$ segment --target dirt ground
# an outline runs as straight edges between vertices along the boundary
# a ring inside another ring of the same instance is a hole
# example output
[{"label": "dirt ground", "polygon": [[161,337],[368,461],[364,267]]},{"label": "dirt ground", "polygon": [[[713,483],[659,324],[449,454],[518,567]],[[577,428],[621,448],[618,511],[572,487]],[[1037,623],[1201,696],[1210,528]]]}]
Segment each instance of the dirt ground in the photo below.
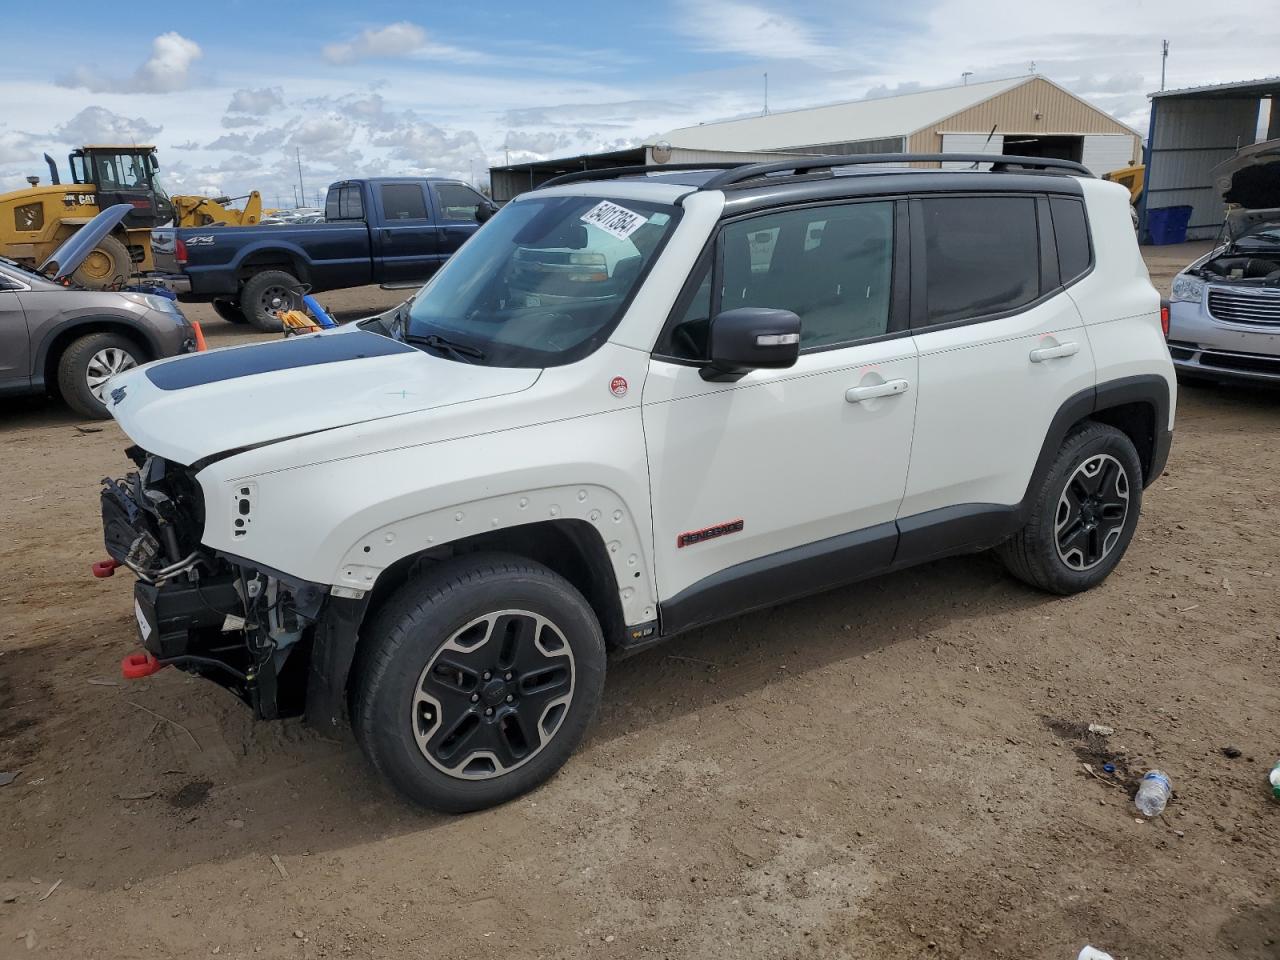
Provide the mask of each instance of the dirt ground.
[{"label": "dirt ground", "polygon": [[[611,666],[603,710],[585,745],[549,785],[503,808],[464,817],[429,816],[409,807],[376,782],[354,745],[323,740],[299,723],[257,724],[230,694],[171,669],[134,684],[119,680],[119,658],[137,647],[128,576],[93,580],[88,565],[103,555],[95,489],[100,477],[125,471],[124,438],[112,424],[84,426],[55,402],[27,401],[0,406],[0,606],[0,770],[19,773],[0,793],[0,958],[485,958],[489,957],[852,958],[1074,958],[1084,943],[1130,958],[1280,957],[1280,806],[1268,798],[1266,772],[1279,756],[1280,599],[1276,596],[1280,393],[1237,388],[1185,388],[1169,471],[1148,491],[1137,539],[1113,577],[1090,594],[1056,600],[1021,587],[986,556],[944,561],[723,624]],[[1125,784],[1151,766],[1168,772],[1177,792],[1165,817],[1137,819]],[[366,289],[321,297],[346,315],[393,305],[404,293]],[[1195,253],[1182,248],[1151,253],[1160,286]],[[214,345],[246,336],[196,308]]]}]

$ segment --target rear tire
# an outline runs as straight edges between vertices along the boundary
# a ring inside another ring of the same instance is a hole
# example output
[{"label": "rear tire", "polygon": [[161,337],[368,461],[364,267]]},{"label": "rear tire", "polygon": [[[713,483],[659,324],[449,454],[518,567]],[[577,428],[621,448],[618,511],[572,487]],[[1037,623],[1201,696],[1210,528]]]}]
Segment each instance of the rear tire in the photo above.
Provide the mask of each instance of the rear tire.
[{"label": "rear tire", "polygon": [[284,328],[279,316],[280,311],[289,309],[291,292],[301,297],[303,286],[292,274],[282,270],[267,270],[252,276],[241,289],[239,300],[241,309],[250,324],[263,332],[279,332]]},{"label": "rear tire", "polygon": [[113,333],[96,333],[81,337],[70,344],[58,361],[58,389],[63,399],[74,411],[87,418],[106,419],[110,417],[104,400],[106,383],[111,375],[144,363],[147,359],[135,342],[119,334]]},{"label": "rear tire", "polygon": [[218,317],[230,323],[241,325],[247,324],[249,321],[237,302],[229,300],[213,300],[211,306]]},{"label": "rear tire", "polygon": [[1125,434],[1110,425],[1088,422],[1069,434],[1034,496],[1033,513],[1022,529],[995,551],[1014,577],[1048,592],[1066,595],[1089,589],[1104,580],[1119,562],[1133,536],[1140,513],[1143,485],[1142,465],[1133,444]]},{"label": "rear tire", "polygon": [[85,260],[71,275],[71,280],[83,288],[95,290],[105,289],[125,284],[133,271],[133,265],[127,246],[111,235],[103,238],[88,255]]},{"label": "rear tire", "polygon": [[472,554],[446,561],[405,584],[380,608],[368,630],[353,673],[352,721],[356,738],[374,767],[410,801],[444,812],[461,813],[504,803],[543,783],[561,767],[581,740],[596,711],[605,677],[605,648],[599,624],[587,601],[570,583],[540,564],[506,554]]}]

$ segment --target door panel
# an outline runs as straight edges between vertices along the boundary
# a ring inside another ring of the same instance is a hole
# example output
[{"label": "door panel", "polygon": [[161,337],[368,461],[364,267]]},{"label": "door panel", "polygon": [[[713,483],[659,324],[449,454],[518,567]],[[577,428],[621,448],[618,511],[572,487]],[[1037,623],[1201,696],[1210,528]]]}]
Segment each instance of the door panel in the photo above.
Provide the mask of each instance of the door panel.
[{"label": "door panel", "polygon": [[381,225],[373,229],[378,251],[376,276],[383,282],[411,281],[427,279],[437,267],[440,259],[440,239],[437,225],[431,217],[424,185],[420,182],[380,183],[376,188]]},{"label": "door panel", "polygon": [[1022,501],[1053,416],[1070,396],[1095,384],[1093,353],[1080,315],[1071,298],[1060,287],[1046,200],[1032,197],[972,197],[911,200],[913,281],[912,303],[914,339],[919,355],[919,383],[913,452],[900,517],[963,504],[1013,505]]},{"label": "door panel", "polygon": [[[644,389],[644,420],[653,495],[655,554],[660,597],[665,600],[700,580],[736,564],[894,520],[902,497],[911,443],[917,366],[913,343],[907,337],[804,354],[790,370],[752,372],[736,383],[707,383],[694,367],[653,359]],[[741,529],[679,547],[679,535],[742,520]],[[849,389],[905,380],[907,389],[858,400],[845,397]]]},{"label": "door panel", "polygon": [[[0,389],[19,389],[30,384],[30,347],[28,326],[24,310],[17,293],[10,290],[0,289]],[[0,275],[0,286],[5,284],[4,278]]]}]

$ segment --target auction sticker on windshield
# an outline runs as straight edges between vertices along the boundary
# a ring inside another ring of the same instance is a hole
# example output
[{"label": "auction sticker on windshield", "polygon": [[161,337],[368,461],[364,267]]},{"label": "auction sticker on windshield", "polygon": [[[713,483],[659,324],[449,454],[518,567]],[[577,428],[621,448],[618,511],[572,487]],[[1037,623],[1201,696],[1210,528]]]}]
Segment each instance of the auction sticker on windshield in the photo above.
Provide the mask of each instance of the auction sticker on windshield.
[{"label": "auction sticker on windshield", "polygon": [[582,221],[603,230],[618,239],[625,239],[646,222],[646,218],[640,214],[608,201],[602,201],[579,217]]}]

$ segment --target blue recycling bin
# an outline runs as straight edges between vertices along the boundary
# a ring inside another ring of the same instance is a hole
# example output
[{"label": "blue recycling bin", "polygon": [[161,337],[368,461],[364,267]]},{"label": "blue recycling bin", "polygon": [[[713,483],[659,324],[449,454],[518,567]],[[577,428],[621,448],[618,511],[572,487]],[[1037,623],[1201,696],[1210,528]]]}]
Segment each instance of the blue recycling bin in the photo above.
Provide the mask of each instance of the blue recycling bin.
[{"label": "blue recycling bin", "polygon": [[1188,224],[1193,209],[1189,204],[1148,210],[1147,215],[1147,227],[1151,242],[1155,245],[1177,244],[1185,242]]}]

